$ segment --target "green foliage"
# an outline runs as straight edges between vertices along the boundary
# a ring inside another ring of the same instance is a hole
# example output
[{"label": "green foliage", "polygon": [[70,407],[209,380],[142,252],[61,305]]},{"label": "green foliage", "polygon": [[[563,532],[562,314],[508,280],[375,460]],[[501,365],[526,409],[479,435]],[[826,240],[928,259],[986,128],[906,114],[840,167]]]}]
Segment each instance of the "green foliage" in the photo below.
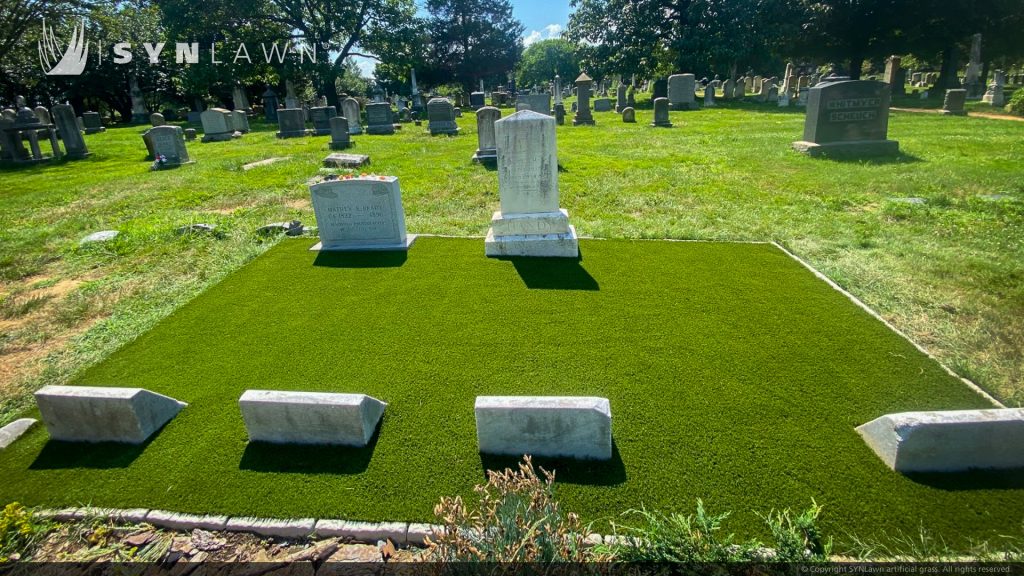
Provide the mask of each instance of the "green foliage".
[{"label": "green foliage", "polygon": [[817,523],[823,509],[814,501],[811,507],[794,516],[789,509],[778,511],[774,510],[762,517],[770,530],[775,552],[773,560],[783,562],[806,562],[810,561],[821,562],[828,560],[832,547],[832,538],[824,539]]},{"label": "green foliage", "polygon": [[49,530],[50,524],[35,517],[32,511],[15,501],[5,506],[0,516],[0,564],[10,561],[15,554],[23,558],[32,548]]},{"label": "green foliage", "polygon": [[1005,107],[1006,111],[1019,116],[1024,116],[1024,88],[1018,88],[1011,97]]},{"label": "green foliage", "polygon": [[430,15],[428,26],[430,35],[429,56],[421,73],[424,83],[431,86],[453,83],[460,84],[467,93],[478,89],[479,80],[492,81],[503,78],[506,73],[514,69],[521,56],[521,37],[525,27],[513,15],[511,2],[507,0],[427,0],[426,7]]},{"label": "green foliage", "polygon": [[548,82],[553,80],[556,74],[561,77],[563,87],[571,84],[580,73],[579,62],[579,57],[576,52],[576,47],[568,41],[560,39],[549,39],[536,42],[527,47],[523,54],[517,73],[517,85],[524,88],[536,85],[546,86]]},{"label": "green foliage", "polygon": [[[722,534],[722,523],[730,513],[715,515],[707,513],[702,501],[698,498],[696,514],[686,515],[672,513],[667,515],[642,509],[628,511],[626,515],[639,516],[642,522],[639,526],[614,525],[618,543],[601,548],[619,561],[632,562],[716,562],[749,561],[757,558],[758,543],[737,544],[733,534]],[[624,533],[617,532],[621,528]]]},{"label": "green foliage", "polygon": [[435,515],[442,523],[441,529],[428,538],[428,557],[435,562],[582,562],[592,558],[588,548],[584,547],[585,530],[576,514],[562,512],[554,494],[554,475],[541,468],[544,480],[537,476],[530,457],[526,456],[516,472],[508,468],[501,472],[488,470],[488,483],[474,487],[480,501],[474,508],[467,508],[460,497],[443,497],[435,509]]}]

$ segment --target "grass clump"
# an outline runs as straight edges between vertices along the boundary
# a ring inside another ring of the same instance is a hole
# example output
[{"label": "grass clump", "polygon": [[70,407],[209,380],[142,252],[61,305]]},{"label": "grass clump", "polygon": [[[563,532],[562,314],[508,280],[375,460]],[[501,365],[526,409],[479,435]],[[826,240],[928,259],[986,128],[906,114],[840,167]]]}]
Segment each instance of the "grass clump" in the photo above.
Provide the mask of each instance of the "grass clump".
[{"label": "grass clump", "polygon": [[36,517],[33,511],[16,502],[12,502],[5,506],[0,516],[0,564],[25,558],[32,550],[51,529],[51,524]]},{"label": "grass clump", "polygon": [[526,456],[517,471],[507,468],[503,471],[488,471],[488,483],[474,487],[480,501],[475,508],[468,508],[460,496],[443,497],[435,509],[435,514],[443,523],[443,528],[427,540],[430,559],[440,562],[579,562],[589,560],[592,556],[584,545],[584,527],[576,513],[562,513],[554,493],[554,474],[541,468],[542,479],[537,475],[530,457]]}]

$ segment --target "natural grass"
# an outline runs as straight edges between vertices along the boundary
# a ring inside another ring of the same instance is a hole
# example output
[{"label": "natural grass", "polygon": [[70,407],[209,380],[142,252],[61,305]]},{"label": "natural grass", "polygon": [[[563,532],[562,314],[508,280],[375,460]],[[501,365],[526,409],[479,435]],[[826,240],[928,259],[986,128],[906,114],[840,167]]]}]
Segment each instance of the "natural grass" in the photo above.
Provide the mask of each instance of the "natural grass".
[{"label": "natural grass", "polygon": [[[481,457],[476,446],[473,405],[475,395],[598,395],[611,399],[615,456],[608,463],[536,462],[555,471],[561,506],[603,526],[625,509],[688,511],[700,497],[711,510],[736,510],[737,526],[764,526],[752,511],[804,509],[814,500],[824,508],[822,524],[828,533],[910,533],[923,524],[952,543],[1017,531],[1024,512],[1024,486],[1020,472],[905,477],[886,468],[858,436],[853,427],[892,411],[987,407],[982,398],[773,245],[755,244],[592,240],[581,243],[582,261],[485,259],[482,239],[419,238],[407,256],[309,253],[312,237],[285,241],[175,312],[156,327],[72,380],[72,384],[137,386],[174,396],[190,405],[148,444],[137,448],[53,444],[39,427],[0,455],[0,500],[52,506],[86,503],[102,507],[148,507],[248,515],[428,521],[440,495],[469,495],[487,468],[514,465],[516,458]],[[248,388],[366,393],[390,403],[377,436],[365,450],[249,445],[236,400]]]}]

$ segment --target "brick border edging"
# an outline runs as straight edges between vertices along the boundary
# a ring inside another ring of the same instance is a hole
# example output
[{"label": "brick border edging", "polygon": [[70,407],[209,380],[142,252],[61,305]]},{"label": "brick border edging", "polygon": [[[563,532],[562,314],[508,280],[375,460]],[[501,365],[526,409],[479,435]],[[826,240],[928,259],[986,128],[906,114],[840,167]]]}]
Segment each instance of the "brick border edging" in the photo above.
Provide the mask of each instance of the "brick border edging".
[{"label": "brick border edging", "polygon": [[[250,533],[262,536],[294,539],[303,538],[345,538],[362,543],[375,544],[379,541],[389,540],[399,545],[424,546],[426,537],[443,527],[439,525],[411,522],[372,522],[335,519],[283,519],[248,517],[231,517],[224,515],[179,513],[165,510],[136,508],[127,509],[88,507],[56,509],[42,509],[35,512],[40,517],[60,522],[78,521],[95,518],[131,523],[147,523],[159,528],[181,531],[190,531],[194,529],[213,531]],[[615,542],[615,537],[592,533],[584,539],[588,546]]]}]

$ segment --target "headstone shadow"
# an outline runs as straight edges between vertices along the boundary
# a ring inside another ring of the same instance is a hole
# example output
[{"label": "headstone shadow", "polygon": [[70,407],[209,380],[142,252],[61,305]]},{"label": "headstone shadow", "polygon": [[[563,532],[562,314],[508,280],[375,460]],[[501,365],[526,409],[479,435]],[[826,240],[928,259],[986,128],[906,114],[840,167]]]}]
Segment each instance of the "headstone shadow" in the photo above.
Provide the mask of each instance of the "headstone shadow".
[{"label": "headstone shadow", "polygon": [[49,440],[29,467],[32,470],[49,470],[82,468],[93,469],[109,469],[128,468],[161,432],[157,431],[143,444],[135,444],[112,442],[104,442],[96,443]]},{"label": "headstone shadow", "polygon": [[[538,475],[542,478],[541,468],[549,472],[555,472],[555,483],[563,483],[594,486],[613,486],[623,484],[628,478],[616,443],[613,438],[612,449],[612,458],[606,461],[588,460],[580,460],[568,458],[532,457],[532,463]],[[480,454],[481,463],[486,475],[487,470],[501,471],[507,469],[517,470],[523,457],[485,454]]]},{"label": "headstone shadow", "polygon": [[384,423],[383,418],[370,441],[363,447],[319,445],[275,444],[260,442],[248,442],[239,465],[240,469],[253,471],[268,472],[319,474],[358,474],[366,471],[375,449]]},{"label": "headstone shadow", "polygon": [[599,290],[599,284],[582,266],[582,251],[577,258],[513,257],[500,257],[499,260],[511,262],[526,286],[530,289],[561,290],[574,290],[595,291]]},{"label": "headstone shadow", "polygon": [[992,490],[1018,490],[1024,488],[1024,467],[1015,469],[993,470],[973,470],[961,472],[905,473],[906,477],[916,483],[921,484],[945,491]]},{"label": "headstone shadow", "polygon": [[830,161],[845,164],[862,164],[871,165],[908,164],[926,161],[919,157],[900,151],[894,155],[888,156],[866,157],[859,158],[838,156],[830,156],[825,154],[815,159],[818,160]]},{"label": "headstone shadow", "polygon": [[333,268],[380,268],[401,267],[408,260],[408,252],[399,250],[397,251],[370,251],[358,252],[336,251],[319,251],[314,261],[314,266]]}]

